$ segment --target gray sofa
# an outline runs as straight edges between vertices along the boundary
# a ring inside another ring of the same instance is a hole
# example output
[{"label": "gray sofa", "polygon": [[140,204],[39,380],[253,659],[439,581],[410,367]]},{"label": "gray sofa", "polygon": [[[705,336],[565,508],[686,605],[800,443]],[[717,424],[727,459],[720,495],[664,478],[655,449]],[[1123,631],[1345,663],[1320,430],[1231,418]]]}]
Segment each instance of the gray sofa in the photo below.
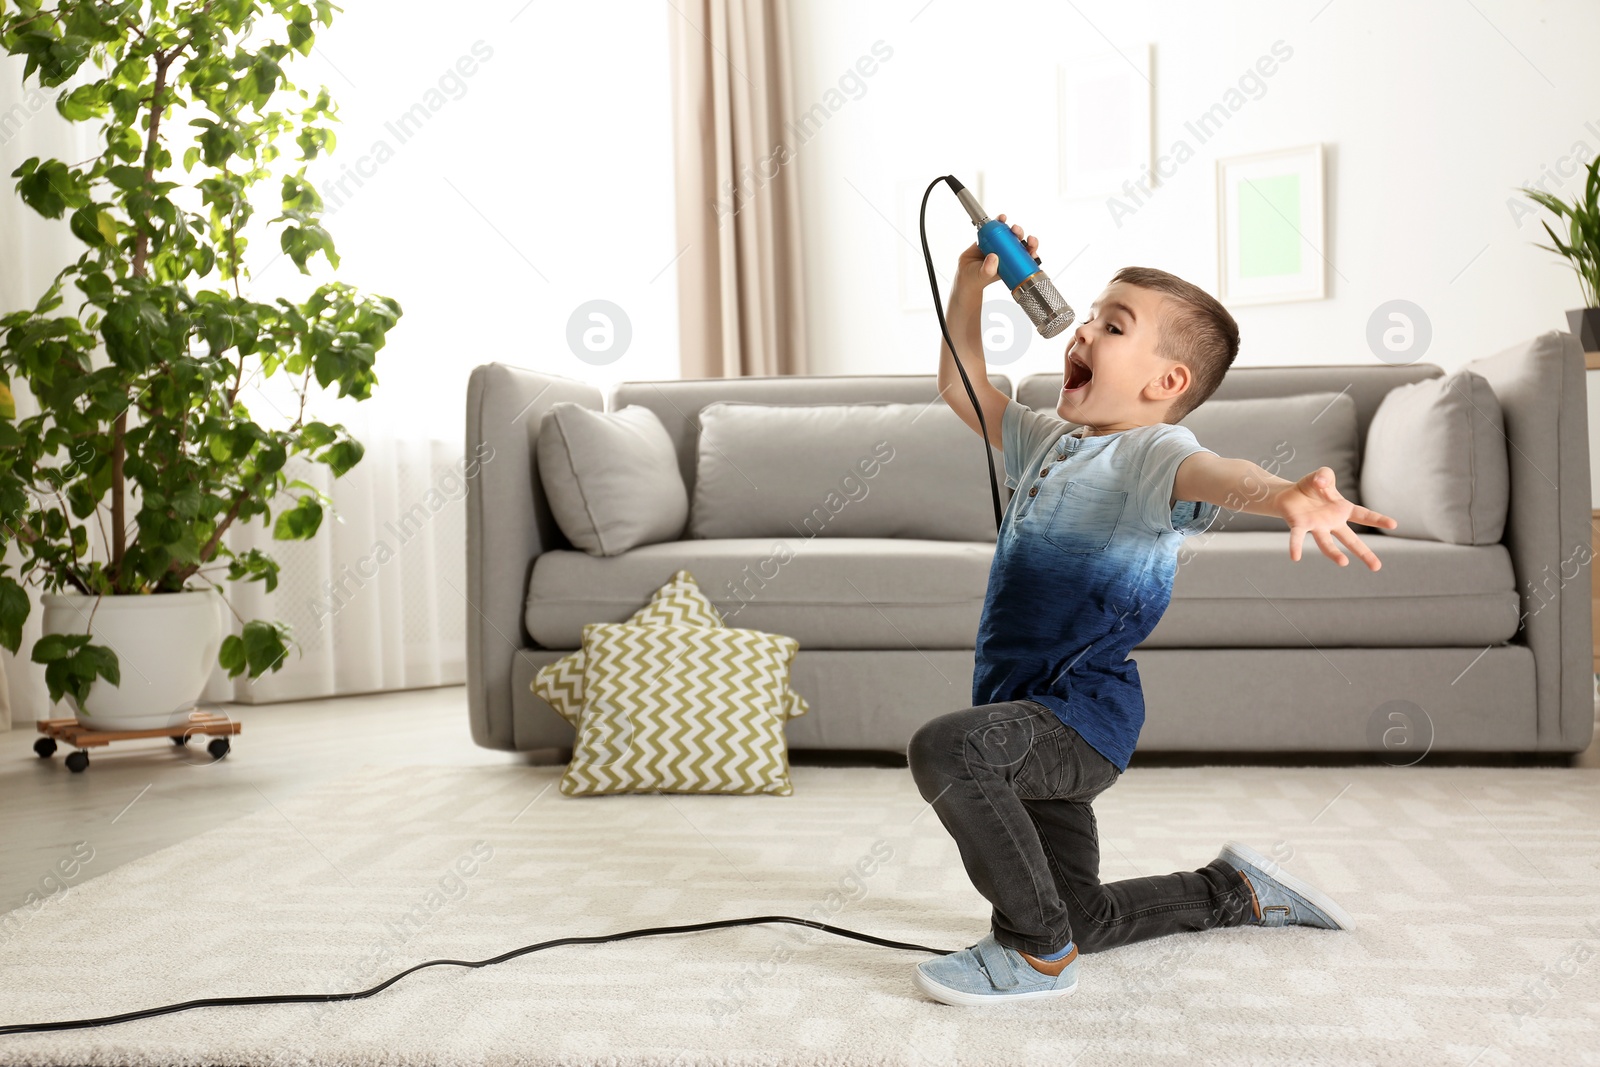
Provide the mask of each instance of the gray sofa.
[{"label": "gray sofa", "polygon": [[[1187,540],[1170,608],[1136,655],[1148,709],[1139,750],[1205,752],[1369,752],[1395,709],[1435,752],[1571,753],[1588,747],[1593,731],[1589,557],[1591,510],[1583,353],[1574,337],[1554,332],[1467,365],[1488,380],[1503,412],[1510,468],[1510,507],[1500,544],[1462,545],[1367,534],[1383,560],[1382,571],[1336,566],[1306,541],[1302,562],[1287,559],[1287,532],[1212,531]],[[468,388],[467,451],[493,447],[468,494],[468,697],[472,735],[483,746],[508,750],[569,749],[574,729],[529,690],[535,671],[579,645],[582,622],[622,621],[680,566],[689,568],[720,610],[740,609],[733,625],[790,634],[801,640],[792,683],[813,709],[787,726],[791,748],[899,751],[927,718],[969,705],[974,639],[993,543],[819,537],[791,562],[781,587],[743,604],[729,593],[771,544],[761,540],[685,540],[642,547],[604,559],[568,547],[541,489],[533,453],[541,418],[553,404],[567,400],[601,410],[606,398],[587,384],[497,363],[475,369]],[[616,386],[609,406],[645,405],[667,426],[692,493],[698,411],[715,400],[781,404],[933,401],[933,376],[861,376],[638,382]],[[1236,399],[1341,391],[1353,399],[1361,441],[1383,396],[1393,387],[1444,374],[1438,365],[1235,367],[1213,398]],[[1060,376],[1035,375],[1016,383],[1018,401],[1053,411]]]}]

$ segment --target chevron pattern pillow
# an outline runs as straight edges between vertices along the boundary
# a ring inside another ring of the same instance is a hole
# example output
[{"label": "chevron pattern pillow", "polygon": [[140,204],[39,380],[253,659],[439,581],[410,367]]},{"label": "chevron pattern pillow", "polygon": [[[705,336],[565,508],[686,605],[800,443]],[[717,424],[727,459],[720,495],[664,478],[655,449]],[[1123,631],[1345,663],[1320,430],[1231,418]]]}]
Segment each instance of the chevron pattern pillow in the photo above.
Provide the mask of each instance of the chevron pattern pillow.
[{"label": "chevron pattern pillow", "polygon": [[[697,627],[724,627],[724,622],[715,607],[700,589],[691,572],[681,569],[654,594],[649,602],[626,621],[629,625],[671,625]],[[576,728],[579,724],[585,701],[584,675],[585,653],[580,649],[540,669],[531,684],[533,693],[546,702]],[[785,686],[787,717],[804,715],[809,709],[807,701]]]},{"label": "chevron pattern pillow", "polygon": [[558,788],[567,796],[645,792],[792,795],[784,730],[788,671],[799,644],[794,638],[735,628],[589,624],[584,633],[586,702],[571,760]]}]

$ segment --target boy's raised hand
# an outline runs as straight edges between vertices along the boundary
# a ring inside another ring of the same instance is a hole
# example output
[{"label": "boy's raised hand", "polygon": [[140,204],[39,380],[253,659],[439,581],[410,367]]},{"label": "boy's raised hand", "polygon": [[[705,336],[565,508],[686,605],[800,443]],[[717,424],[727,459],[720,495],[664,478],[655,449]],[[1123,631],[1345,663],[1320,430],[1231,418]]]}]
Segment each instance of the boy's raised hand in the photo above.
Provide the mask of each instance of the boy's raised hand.
[{"label": "boy's raised hand", "polygon": [[1277,499],[1279,516],[1290,525],[1290,559],[1300,561],[1304,535],[1309,531],[1322,552],[1341,566],[1348,565],[1348,558],[1337,548],[1336,539],[1357,556],[1374,572],[1380,569],[1381,561],[1347,525],[1352,520],[1365,525],[1389,529],[1397,528],[1397,520],[1348,501],[1335,488],[1335,473],[1328,467],[1321,467],[1306,475],[1281,493]]},{"label": "boy's raised hand", "polygon": [[[975,241],[959,256],[957,274],[957,285],[980,289],[998,279],[998,256],[992,253],[984,255]],[[1013,224],[1010,228],[1031,255],[1036,255],[1040,240],[1035,236],[1026,238],[1022,226]],[[1005,223],[1006,214],[998,214],[995,220]]]}]

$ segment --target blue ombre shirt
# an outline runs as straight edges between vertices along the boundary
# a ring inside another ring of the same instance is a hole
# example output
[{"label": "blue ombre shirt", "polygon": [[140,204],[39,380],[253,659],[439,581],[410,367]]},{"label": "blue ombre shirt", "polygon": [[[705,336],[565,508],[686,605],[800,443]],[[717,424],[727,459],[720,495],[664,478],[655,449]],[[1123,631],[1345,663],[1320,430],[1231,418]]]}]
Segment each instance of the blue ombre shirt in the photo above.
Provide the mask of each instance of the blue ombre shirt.
[{"label": "blue ombre shirt", "polygon": [[1010,400],[1003,414],[1002,434],[1006,481],[1014,490],[1000,528],[977,640],[973,695],[974,706],[1026,698],[1045,705],[1121,771],[1129,764],[1145,717],[1141,683],[1130,651],[1144,640],[1168,607],[1182,538],[1206,530],[1220,510],[1214,503],[1181,501],[1169,509],[1177,467],[1188,455],[1205,450],[1186,426],[1158,423],[1100,436],[1086,436],[1058,418]]}]

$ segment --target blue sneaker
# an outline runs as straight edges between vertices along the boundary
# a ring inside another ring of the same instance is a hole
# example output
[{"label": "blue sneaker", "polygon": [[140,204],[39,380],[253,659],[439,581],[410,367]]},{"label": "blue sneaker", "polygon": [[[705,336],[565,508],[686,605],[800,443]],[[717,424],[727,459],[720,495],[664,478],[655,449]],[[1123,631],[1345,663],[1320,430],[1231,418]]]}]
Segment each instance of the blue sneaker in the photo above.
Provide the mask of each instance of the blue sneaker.
[{"label": "blue sneaker", "polygon": [[915,979],[917,986],[932,998],[947,1004],[962,1006],[1063,997],[1075,992],[1077,984],[1078,952],[1074,948],[1057,975],[1040,972],[1020,953],[997,942],[991,933],[970,948],[917,964]]},{"label": "blue sneaker", "polygon": [[1228,842],[1217,858],[1243,873],[1254,894],[1260,915],[1259,924],[1270,927],[1301,925],[1326,929],[1352,931],[1356,925],[1348,913],[1323,892],[1283,870],[1280,864],[1246,845],[1236,842]]}]

